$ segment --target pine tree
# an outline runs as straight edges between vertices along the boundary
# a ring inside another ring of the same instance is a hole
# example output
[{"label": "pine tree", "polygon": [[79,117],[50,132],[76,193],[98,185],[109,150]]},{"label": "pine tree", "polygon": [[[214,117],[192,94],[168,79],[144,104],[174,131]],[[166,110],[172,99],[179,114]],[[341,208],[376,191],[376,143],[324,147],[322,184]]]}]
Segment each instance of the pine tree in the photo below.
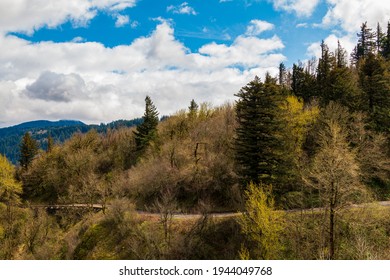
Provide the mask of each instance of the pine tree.
[{"label": "pine tree", "polygon": [[134,132],[136,145],[139,152],[143,152],[149,145],[151,141],[156,139],[157,135],[158,115],[157,110],[150,97],[146,95],[145,102],[145,110],[142,123],[136,127],[136,131]]},{"label": "pine tree", "polygon": [[279,68],[279,85],[285,85],[286,83],[286,72],[287,74],[286,68],[284,64],[285,63],[280,63]]},{"label": "pine tree", "polygon": [[291,86],[293,94],[298,97],[303,99],[305,102],[309,102],[311,98],[315,96],[315,91],[313,90],[315,87],[315,76],[310,73],[309,69],[305,68],[300,62],[297,66],[297,64],[293,64],[293,66]]},{"label": "pine tree", "polygon": [[373,54],[369,54],[365,60],[364,59],[361,66],[359,69],[359,78],[361,87],[364,93],[363,98],[363,109],[369,114],[373,128],[378,131],[388,133],[390,132],[390,74],[388,64],[382,57]]},{"label": "pine tree", "polygon": [[236,104],[236,116],[238,124],[236,131],[235,146],[236,162],[238,163],[240,172],[245,183],[252,182],[257,183],[261,182],[268,183],[272,183],[277,179],[281,161],[280,156],[281,143],[277,134],[281,128],[281,121],[278,115],[278,110],[281,100],[280,87],[268,76],[265,83],[261,82],[259,78],[257,77],[247,85],[240,90],[236,95],[239,99]]},{"label": "pine tree", "polygon": [[333,54],[329,50],[328,46],[322,41],[321,48],[321,57],[319,60],[317,70],[317,87],[318,95],[320,98],[322,104],[326,104],[332,99],[331,94],[330,83],[330,78],[331,72],[335,65],[335,58]]},{"label": "pine tree", "polygon": [[38,152],[38,145],[37,141],[32,138],[30,134],[27,131],[23,137],[22,142],[20,146],[20,157],[19,161],[20,165],[23,169],[27,169],[31,162],[37,154]]},{"label": "pine tree", "polygon": [[352,57],[354,64],[357,64],[362,58],[366,58],[369,53],[373,53],[375,49],[375,33],[373,33],[371,28],[368,28],[367,23],[368,22],[366,22],[362,24],[360,33],[357,34],[358,38],[358,43],[353,53],[352,52]]},{"label": "pine tree", "polygon": [[54,145],[54,141],[50,133],[48,134],[47,143],[47,151],[49,154],[52,150]]},{"label": "pine tree", "polygon": [[189,114],[188,114],[190,118],[192,118],[196,117],[198,112],[199,106],[195,101],[196,100],[192,99],[189,108],[188,106],[189,112]]},{"label": "pine tree", "polygon": [[385,36],[379,23],[377,24],[376,39],[375,45],[376,47],[376,52],[377,54],[381,54],[383,50],[383,45],[385,38]]},{"label": "pine tree", "polygon": [[388,22],[387,29],[387,33],[383,40],[382,52],[381,53],[384,58],[388,60],[390,57],[390,22]]}]

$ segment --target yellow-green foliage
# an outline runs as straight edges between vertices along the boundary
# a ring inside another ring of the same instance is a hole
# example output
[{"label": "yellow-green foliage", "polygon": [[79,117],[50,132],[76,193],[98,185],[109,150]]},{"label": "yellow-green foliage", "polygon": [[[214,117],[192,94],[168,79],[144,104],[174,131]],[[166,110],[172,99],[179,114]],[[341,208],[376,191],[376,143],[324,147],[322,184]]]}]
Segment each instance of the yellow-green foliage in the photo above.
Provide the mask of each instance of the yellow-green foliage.
[{"label": "yellow-green foliage", "polygon": [[283,246],[280,242],[280,236],[284,228],[284,220],[281,212],[275,211],[274,206],[274,199],[272,195],[272,187],[262,184],[258,185],[250,183],[245,193],[246,200],[245,207],[245,211],[241,217],[240,222],[243,234],[247,237],[250,245],[243,249],[240,255],[245,258],[264,259],[276,259],[280,257]]},{"label": "yellow-green foliage", "polygon": [[302,146],[305,140],[305,138],[310,127],[316,120],[319,114],[319,108],[316,106],[305,108],[303,101],[299,99],[295,96],[289,95],[284,102],[280,107],[285,124],[286,125],[284,139],[285,137],[285,142],[291,154],[295,156],[294,160],[296,164],[302,152]]},{"label": "yellow-green foliage", "polygon": [[4,156],[0,154],[0,202],[3,202],[7,204],[13,203],[12,204],[19,202],[19,196],[22,191],[21,185],[14,179],[14,168],[8,160]]}]

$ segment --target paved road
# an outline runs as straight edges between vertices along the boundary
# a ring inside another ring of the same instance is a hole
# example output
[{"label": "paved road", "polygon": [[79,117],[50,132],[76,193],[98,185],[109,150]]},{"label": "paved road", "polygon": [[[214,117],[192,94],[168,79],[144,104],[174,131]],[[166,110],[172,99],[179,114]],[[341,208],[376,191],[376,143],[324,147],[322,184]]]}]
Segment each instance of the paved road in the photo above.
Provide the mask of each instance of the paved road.
[{"label": "paved road", "polygon": [[[30,205],[31,208],[45,208],[49,210],[51,209],[56,210],[70,208],[92,208],[98,210],[109,209],[111,205],[93,204],[58,204],[56,205]],[[242,214],[238,212],[227,212],[225,213],[209,213],[208,215],[214,218],[221,218],[236,217]],[[174,213],[172,217],[179,219],[197,219],[202,217],[202,214],[192,214],[178,213]],[[157,217],[155,218],[161,217],[159,213],[148,212],[144,211],[137,211],[138,214],[142,216]],[[390,201],[382,201],[378,202],[374,202],[377,204],[384,207],[390,207]],[[305,209],[302,211],[308,212],[312,212],[312,211],[316,212],[324,210],[324,208],[314,208],[312,209]],[[368,205],[366,204],[362,204],[358,205],[354,204],[348,207],[351,208],[361,208]],[[293,210],[289,210],[286,212],[300,212],[302,209],[295,209]]]}]

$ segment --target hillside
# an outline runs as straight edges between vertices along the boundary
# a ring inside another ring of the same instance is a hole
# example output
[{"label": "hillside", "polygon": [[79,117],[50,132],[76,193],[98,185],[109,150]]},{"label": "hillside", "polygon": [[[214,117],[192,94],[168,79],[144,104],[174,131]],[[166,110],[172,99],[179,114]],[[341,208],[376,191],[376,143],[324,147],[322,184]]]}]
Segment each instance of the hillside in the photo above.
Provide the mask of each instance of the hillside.
[{"label": "hillside", "polygon": [[0,128],[0,152],[8,158],[13,164],[17,164],[19,157],[19,148],[23,135],[28,131],[36,141],[37,140],[41,149],[46,150],[47,146],[47,136],[50,134],[56,144],[62,143],[71,137],[75,133],[85,133],[92,129],[94,129],[100,132],[104,132],[108,129],[113,129],[121,127],[131,127],[140,123],[141,119],[135,119],[133,120],[119,120],[107,124],[93,125],[87,125],[81,121],[69,120],[52,121],[42,120],[27,122],[7,128]]},{"label": "hillside", "polygon": [[[316,72],[309,71],[309,66],[300,64],[287,71],[281,64],[279,78],[267,74],[263,80],[256,76],[236,94],[236,102],[218,106],[190,101],[189,107],[161,120],[150,96],[145,96],[145,114],[135,127],[129,127],[121,122],[99,126],[75,126],[81,133],[75,133],[61,144],[37,152],[26,134],[23,165],[16,168],[0,155],[0,258],[9,259],[290,259],[390,259],[390,210],[376,202],[390,199],[390,57],[373,50],[354,57],[355,63],[349,66],[341,45],[334,54],[322,43],[323,56],[319,59]],[[27,130],[43,144],[49,131],[47,127]],[[174,213],[197,214],[197,218],[176,218]],[[238,213],[233,216],[211,216],[223,212]],[[50,128],[50,133],[67,128]]]}]

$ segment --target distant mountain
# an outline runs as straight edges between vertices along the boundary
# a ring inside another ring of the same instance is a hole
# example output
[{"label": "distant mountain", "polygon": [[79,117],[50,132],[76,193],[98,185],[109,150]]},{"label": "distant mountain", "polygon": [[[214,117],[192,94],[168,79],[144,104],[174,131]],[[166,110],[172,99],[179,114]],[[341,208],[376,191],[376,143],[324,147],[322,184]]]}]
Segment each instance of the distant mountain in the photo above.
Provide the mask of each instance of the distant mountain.
[{"label": "distant mountain", "polygon": [[141,118],[130,120],[118,120],[107,124],[93,125],[89,125],[77,120],[63,120],[55,121],[41,120],[26,122],[10,127],[4,128],[0,128],[0,153],[6,156],[12,163],[17,164],[19,157],[19,148],[23,135],[28,132],[39,142],[40,148],[45,150],[47,147],[47,138],[49,133],[56,143],[62,143],[71,137],[75,132],[85,133],[92,129],[94,129],[100,133],[105,133],[109,129],[116,129],[122,127],[130,127],[138,125],[142,122]]},{"label": "distant mountain", "polygon": [[50,128],[66,127],[79,126],[87,126],[87,125],[80,121],[70,120],[50,121],[46,120],[39,120],[35,121],[32,121],[23,123],[13,126],[4,128],[0,128],[0,137],[1,137],[14,134],[20,132],[25,132],[29,130],[41,129]]},{"label": "distant mountain", "polygon": [[35,128],[54,127],[63,127],[79,125],[87,125],[83,123],[83,122],[75,120],[62,120],[56,121],[40,120],[36,120],[38,121],[33,121],[27,122],[14,126],[14,128]]}]

